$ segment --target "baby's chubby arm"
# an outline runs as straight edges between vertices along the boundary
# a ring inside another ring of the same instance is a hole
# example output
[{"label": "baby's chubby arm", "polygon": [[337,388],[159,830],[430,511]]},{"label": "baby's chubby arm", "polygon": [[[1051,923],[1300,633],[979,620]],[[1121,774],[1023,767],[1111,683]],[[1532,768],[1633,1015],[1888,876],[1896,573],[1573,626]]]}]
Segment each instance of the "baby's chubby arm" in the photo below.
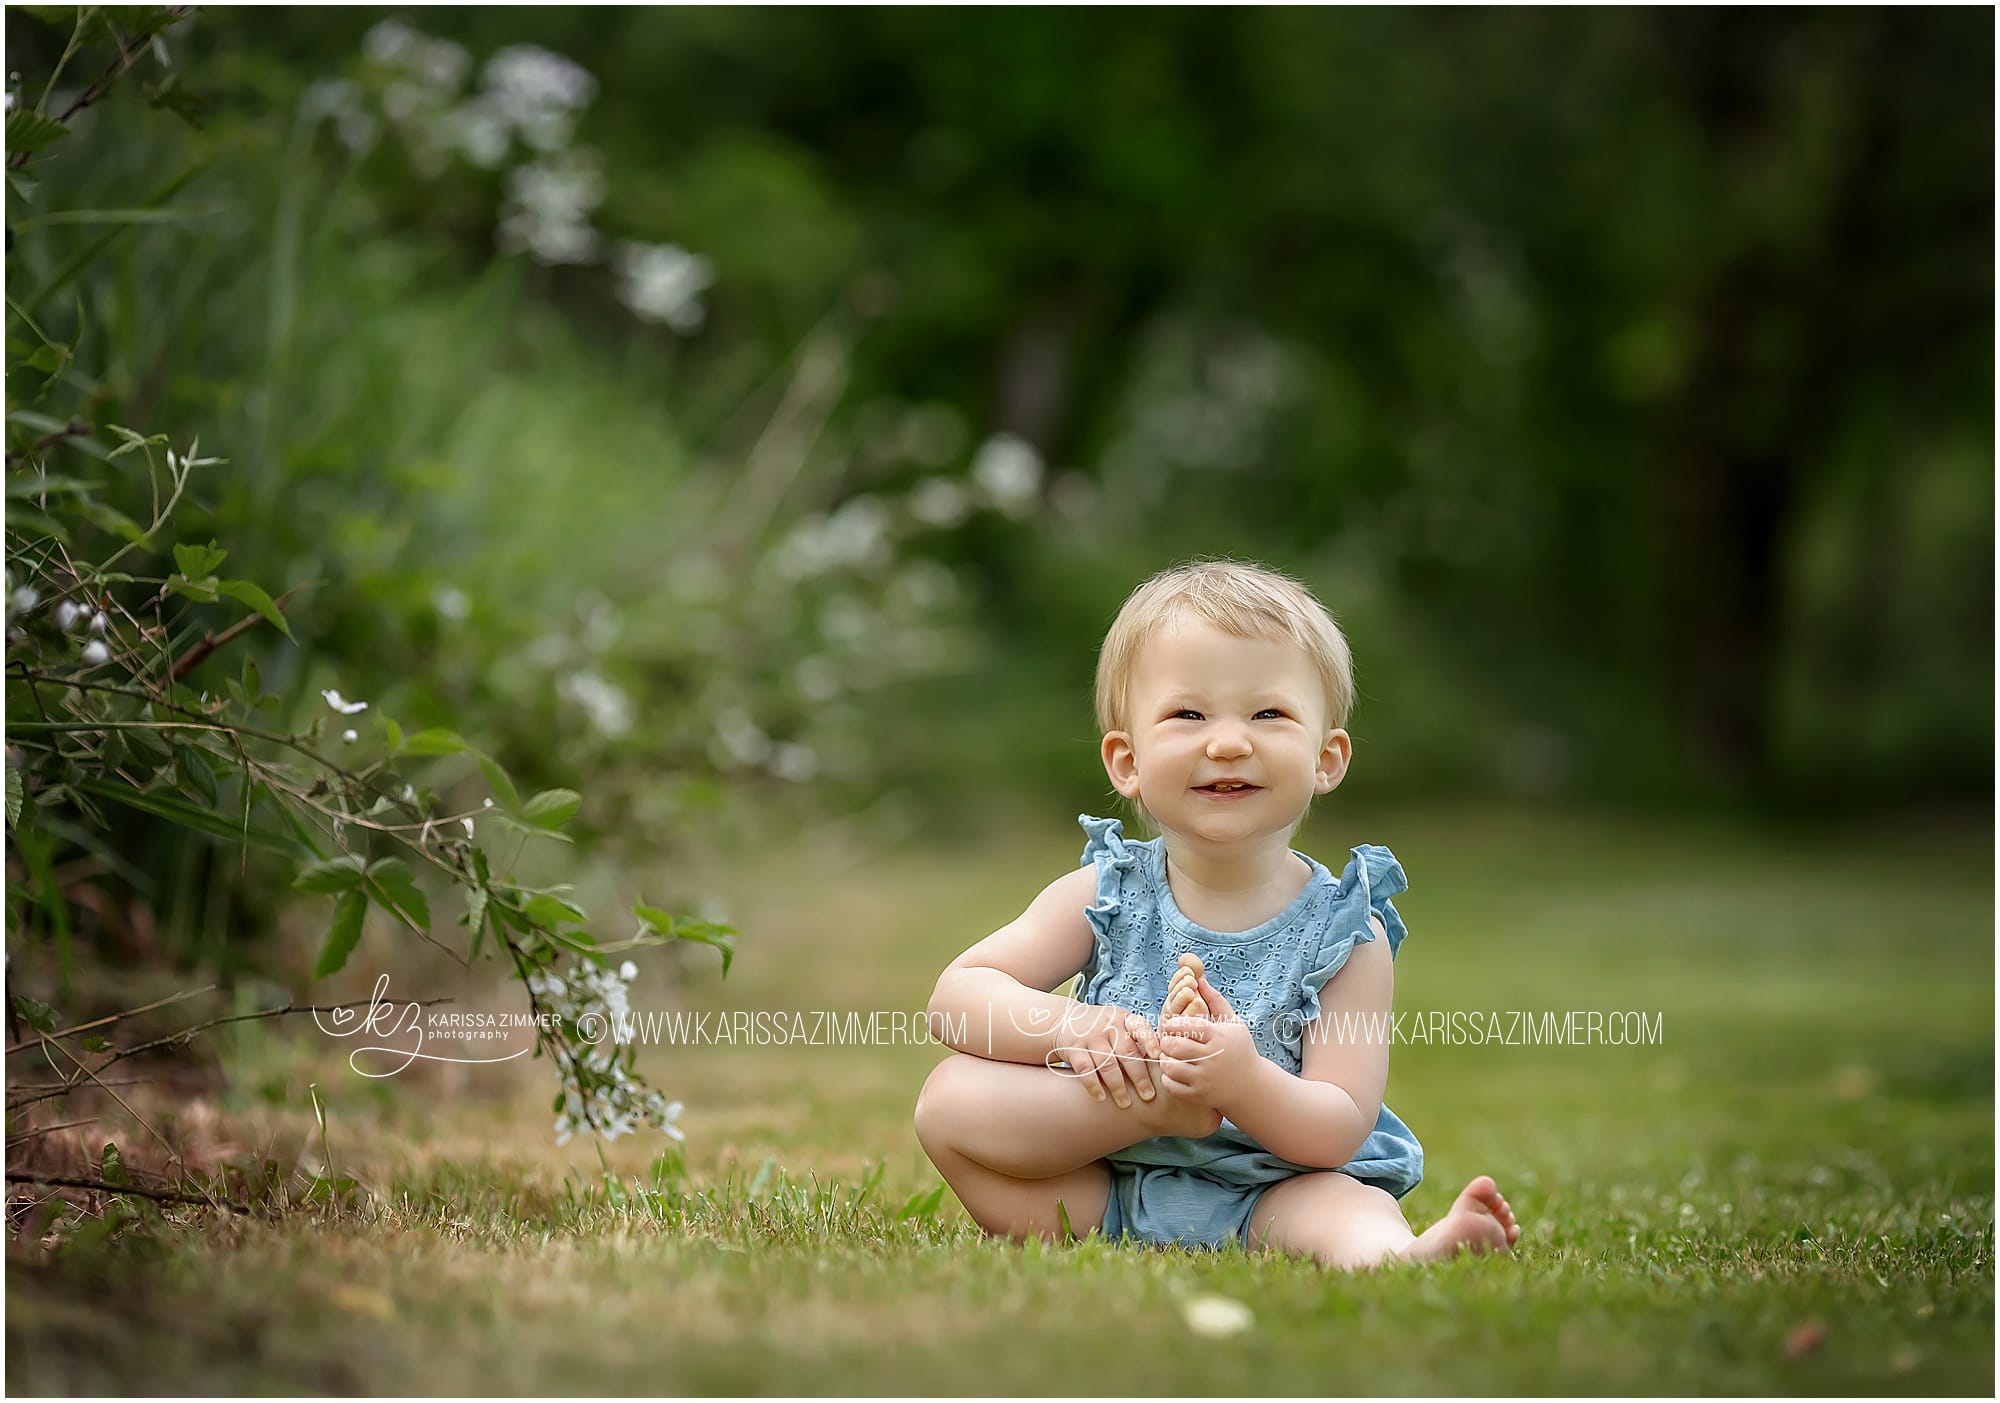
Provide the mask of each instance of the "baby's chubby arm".
[{"label": "baby's chubby arm", "polygon": [[1076,1041],[1105,1020],[1120,1017],[1124,1011],[1093,1009],[1049,992],[1082,969],[1090,954],[1094,936],[1083,911],[1096,899],[1096,875],[1092,867],[1080,867],[1048,885],[1021,915],[964,951],[940,975],[928,1005],[932,1035],[956,1050],[996,1060],[1046,1065],[1058,1046]]},{"label": "baby's chubby arm", "polygon": [[1393,1004],[1393,965],[1378,919],[1376,940],[1356,944],[1344,965],[1321,991],[1321,1017],[1303,1032],[1302,1069],[1297,1076],[1257,1054],[1253,1041],[1240,1024],[1202,1026],[1202,1020],[1168,1020],[1162,1028],[1167,1090],[1210,1105],[1267,1150],[1299,1164],[1334,1169],[1351,1160],[1376,1124],[1387,1079],[1390,1011]]}]

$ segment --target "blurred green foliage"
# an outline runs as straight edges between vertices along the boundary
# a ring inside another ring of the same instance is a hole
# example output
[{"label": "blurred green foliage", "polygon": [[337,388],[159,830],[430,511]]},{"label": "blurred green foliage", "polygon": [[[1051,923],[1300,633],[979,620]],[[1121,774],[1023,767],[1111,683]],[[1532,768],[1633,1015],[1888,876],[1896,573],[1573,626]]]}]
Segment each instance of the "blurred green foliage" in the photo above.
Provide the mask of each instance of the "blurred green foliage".
[{"label": "blurred green foliage", "polygon": [[[1975,11],[980,11],[478,9],[204,11],[175,43],[205,125],[177,131],[107,103],[40,197],[82,204],[119,179],[108,133],[154,176],[210,161],[176,202],[192,216],[134,244],[116,285],[81,287],[84,314],[122,287],[100,386],[225,449],[240,472],[203,507],[258,579],[356,581],[305,617],[306,647],[262,655],[273,684],[340,685],[474,718],[531,783],[601,774],[612,797],[579,820],[655,851],[761,788],[836,810],[891,789],[952,810],[985,790],[1096,795],[1087,699],[1094,646],[1127,589],[1187,554],[1246,554],[1300,573],[1348,626],[1361,668],[1355,782],[1367,788],[1829,806],[1985,794],[1992,765],[1992,15]],[[527,44],[578,65],[588,84],[560,141],[481,152],[496,59]],[[617,252],[627,243],[704,259],[693,327],[635,316]],[[566,181],[595,247],[575,259],[519,250],[524,168]],[[9,11],[16,67],[61,44],[59,31]],[[32,283],[56,255],[22,227],[11,264]]]}]

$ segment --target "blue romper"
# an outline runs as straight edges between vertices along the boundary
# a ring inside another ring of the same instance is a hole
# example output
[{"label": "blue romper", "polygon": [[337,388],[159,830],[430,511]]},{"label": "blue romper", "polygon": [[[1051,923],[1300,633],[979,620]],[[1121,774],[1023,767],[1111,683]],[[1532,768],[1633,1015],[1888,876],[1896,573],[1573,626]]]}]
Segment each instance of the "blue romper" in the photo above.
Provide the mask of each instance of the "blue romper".
[{"label": "blue romper", "polygon": [[[1339,878],[1302,853],[1312,870],[1305,888],[1282,913],[1247,931],[1220,934],[1192,923],[1178,909],[1167,881],[1163,840],[1127,841],[1119,820],[1078,817],[1089,838],[1081,862],[1096,865],[1097,901],[1085,914],[1095,933],[1094,948],[1077,981],[1076,999],[1090,1005],[1120,1004],[1156,1022],[1180,953],[1200,954],[1209,978],[1252,1031],[1259,1053],[1295,1075],[1301,1071],[1303,1031],[1320,1015],[1319,990],[1346,962],[1355,942],[1375,939],[1369,913],[1381,917],[1393,958],[1407,931],[1389,899],[1408,887],[1403,870],[1386,847],[1359,845]],[[1102,1232],[1113,1240],[1128,1236],[1147,1243],[1220,1246],[1233,1239],[1245,1242],[1253,1211],[1265,1188],[1313,1168],[1273,1155],[1225,1118],[1218,1132],[1204,1138],[1156,1137],[1110,1154],[1112,1181]],[[1340,1171],[1402,1198],[1422,1179],[1423,1150],[1411,1131],[1385,1104],[1370,1135]]]}]

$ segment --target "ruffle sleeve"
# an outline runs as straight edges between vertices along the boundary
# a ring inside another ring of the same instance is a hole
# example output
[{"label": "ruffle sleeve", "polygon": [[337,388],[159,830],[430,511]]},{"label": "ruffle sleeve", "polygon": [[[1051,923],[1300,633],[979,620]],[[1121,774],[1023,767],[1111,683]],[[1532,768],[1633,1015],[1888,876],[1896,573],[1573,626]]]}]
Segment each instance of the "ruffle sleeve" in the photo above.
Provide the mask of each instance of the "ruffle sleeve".
[{"label": "ruffle sleeve", "polygon": [[1309,1023],[1320,1015],[1319,992],[1346,962],[1357,942],[1369,942],[1377,937],[1368,916],[1372,913],[1381,919],[1393,959],[1408,931],[1390,899],[1408,889],[1407,878],[1399,862],[1387,848],[1375,845],[1355,846],[1350,860],[1338,879],[1333,905],[1325,924],[1320,948],[1303,978],[1305,997],[1304,1019]]},{"label": "ruffle sleeve", "polygon": [[1120,912],[1127,893],[1127,884],[1138,879],[1138,854],[1128,845],[1122,833],[1122,820],[1079,815],[1078,822],[1088,836],[1079,864],[1096,866],[1096,900],[1084,913],[1094,933],[1093,950],[1079,986],[1080,991],[1108,965],[1111,956],[1113,921]]}]

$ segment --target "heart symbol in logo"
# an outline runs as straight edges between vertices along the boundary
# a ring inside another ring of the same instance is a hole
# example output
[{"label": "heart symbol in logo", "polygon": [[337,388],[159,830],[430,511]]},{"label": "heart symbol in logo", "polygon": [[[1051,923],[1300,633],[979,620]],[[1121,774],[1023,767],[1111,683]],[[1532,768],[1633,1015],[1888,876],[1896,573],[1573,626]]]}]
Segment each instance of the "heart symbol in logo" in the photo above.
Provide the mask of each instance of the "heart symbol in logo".
[{"label": "heart symbol in logo", "polygon": [[340,1028],[351,1022],[358,1017],[358,1011],[351,1007],[335,1007],[331,1012],[331,1021],[336,1029]]}]

